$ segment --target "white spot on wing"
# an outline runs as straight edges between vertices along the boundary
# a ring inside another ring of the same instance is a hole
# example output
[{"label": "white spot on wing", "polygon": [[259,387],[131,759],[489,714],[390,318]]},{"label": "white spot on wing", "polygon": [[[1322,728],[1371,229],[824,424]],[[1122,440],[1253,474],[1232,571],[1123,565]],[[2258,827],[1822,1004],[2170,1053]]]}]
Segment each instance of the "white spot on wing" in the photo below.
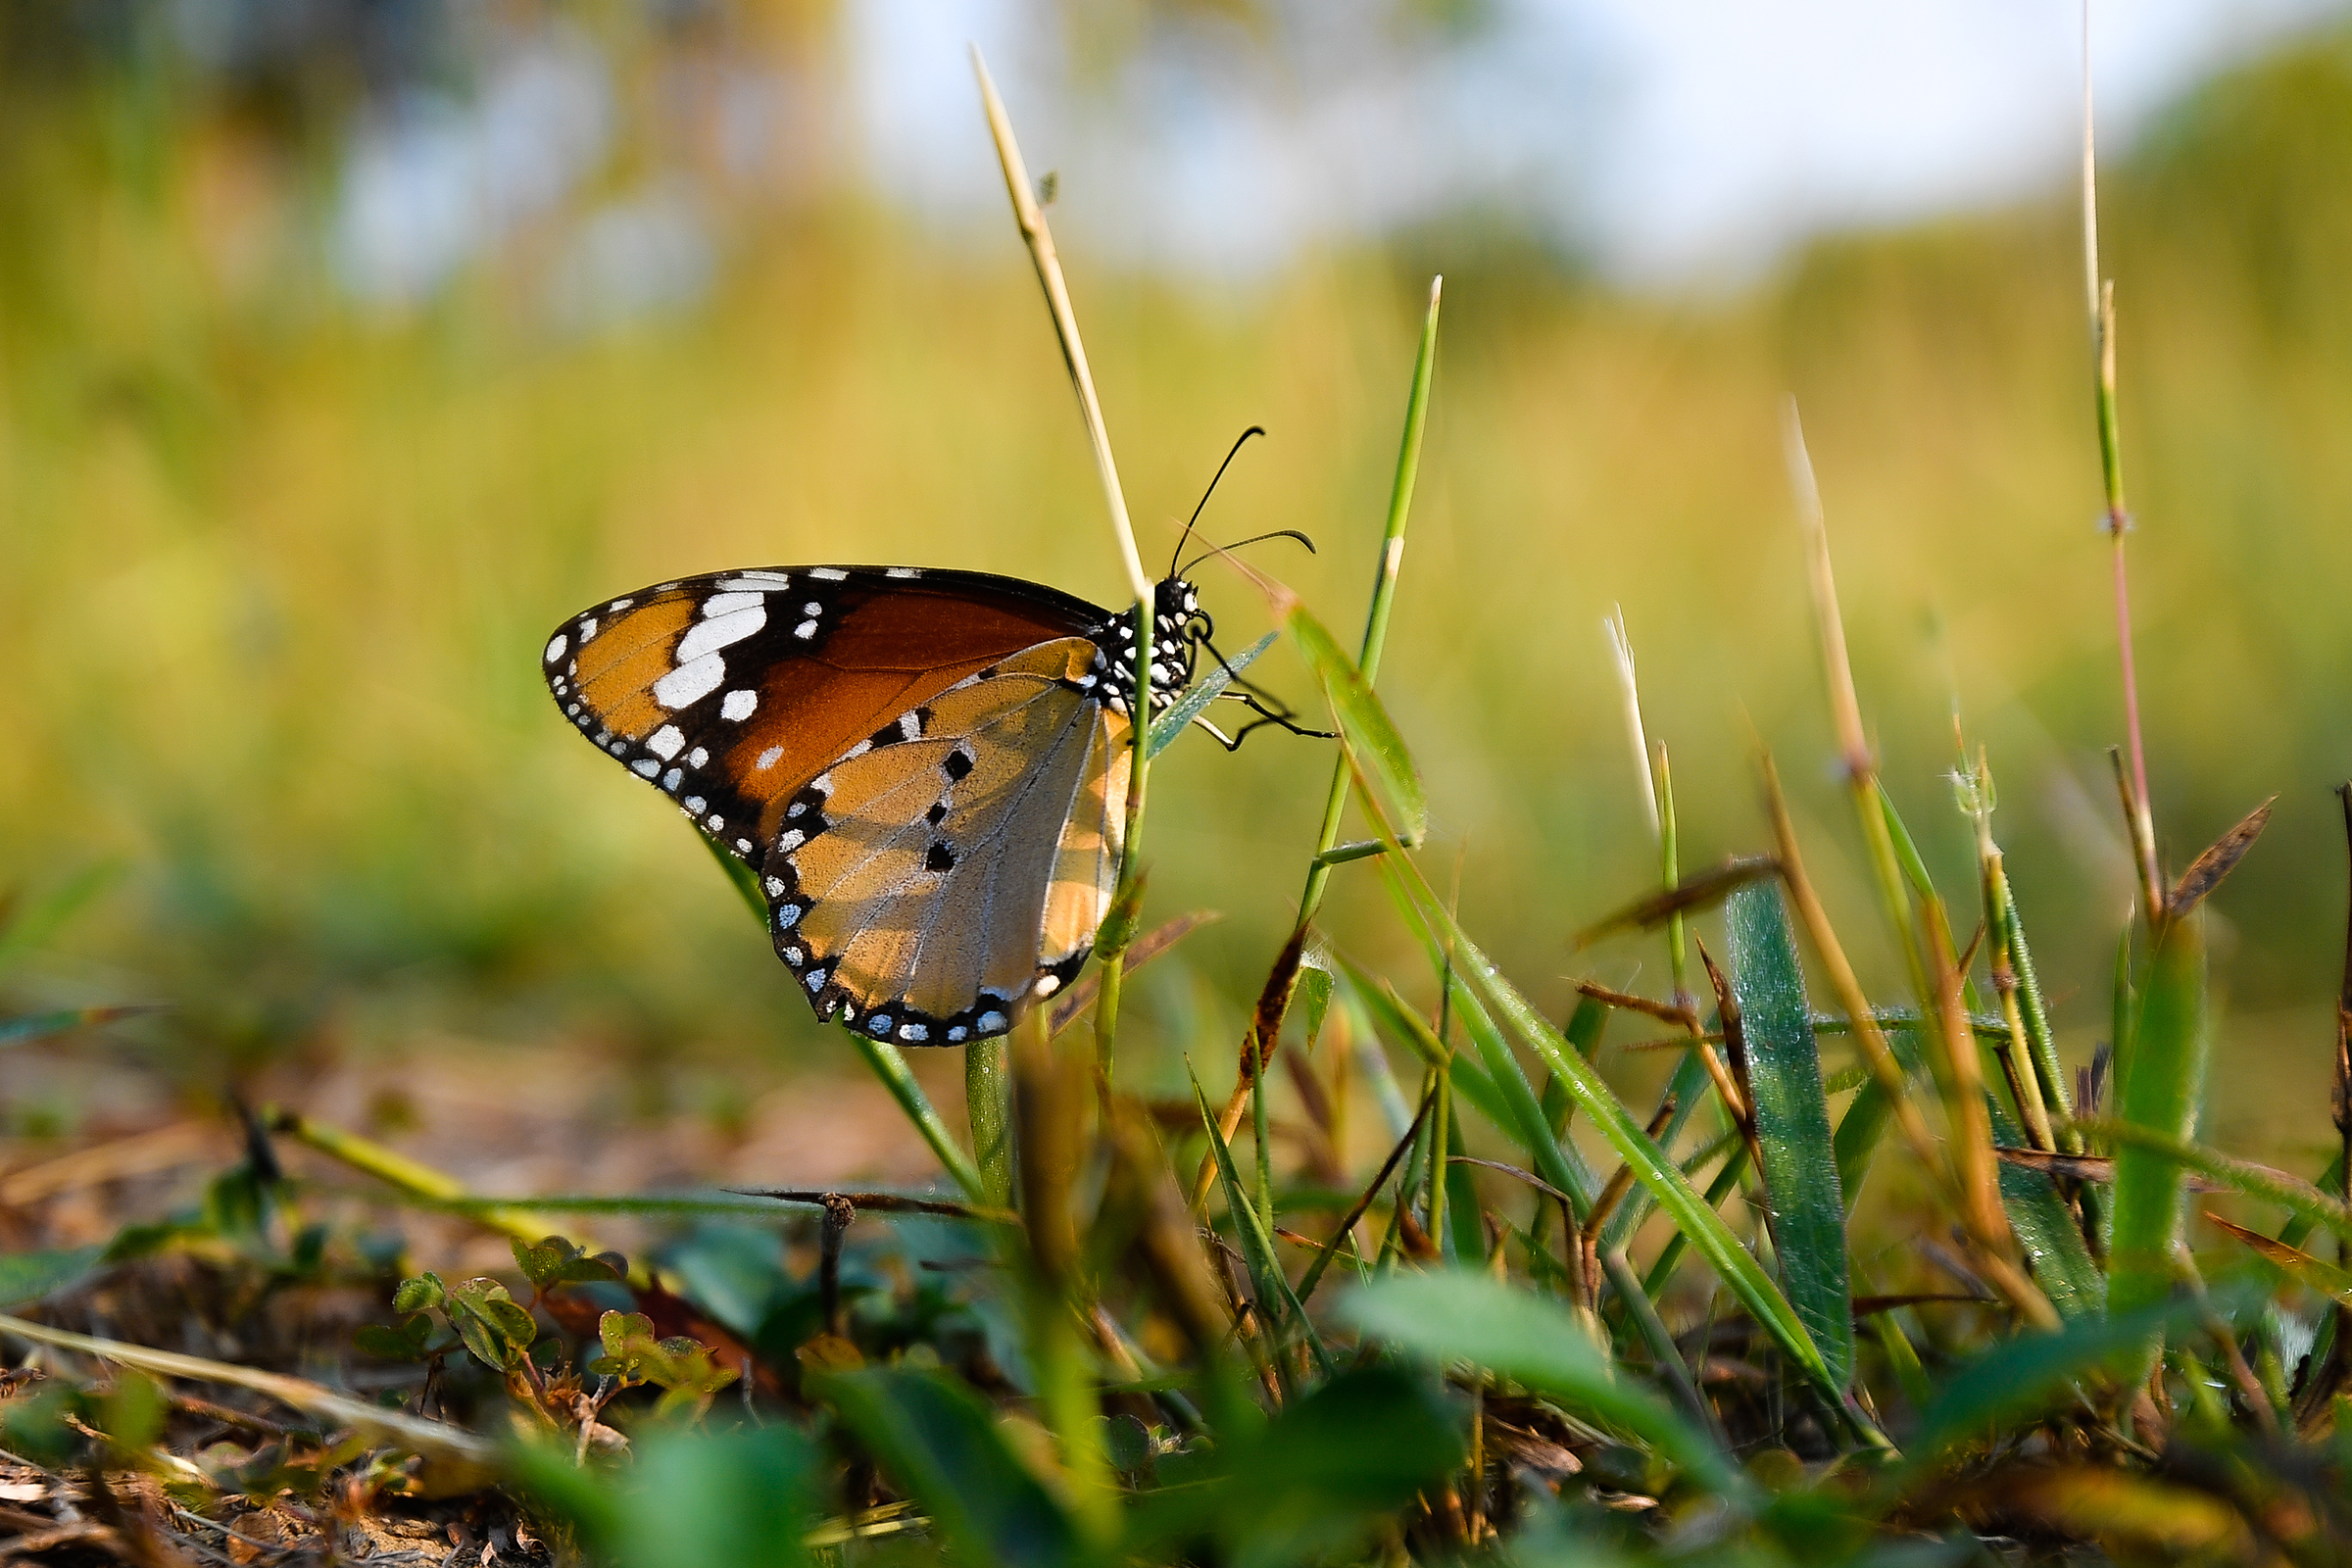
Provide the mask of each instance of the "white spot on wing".
[{"label": "white spot on wing", "polygon": [[775,913],[775,920],[779,928],[789,929],[798,921],[803,911],[800,906],[788,904],[777,906]]},{"label": "white spot on wing", "polygon": [[707,802],[702,796],[686,798],[682,804],[689,812],[699,815],[706,809]]},{"label": "white spot on wing", "polygon": [[657,701],[671,710],[682,709],[705,697],[725,679],[725,665],[722,656],[713,651],[672,669],[653,684],[652,692]]},{"label": "white spot on wing", "polygon": [[885,575],[894,578],[917,578],[920,574],[919,569],[914,567],[895,566],[886,568]]},{"label": "white spot on wing", "polygon": [[552,664],[564,656],[568,646],[568,636],[560,632],[549,642],[544,658],[544,662]]},{"label": "white spot on wing", "polygon": [[609,612],[617,612],[626,609],[634,602],[632,598],[625,597],[612,601],[608,608]]},{"label": "white spot on wing", "polygon": [[960,1043],[967,1037],[968,1031],[963,1025],[956,1025],[950,1028],[947,1033],[948,1040],[953,1043]]},{"label": "white spot on wing", "polygon": [[773,746],[762,752],[755,763],[757,769],[764,770],[772,767],[780,758],[783,750],[780,746]]},{"label": "white spot on wing", "polygon": [[654,778],[660,769],[660,763],[652,758],[638,760],[630,764],[633,771],[650,780]]},{"label": "white spot on wing", "polygon": [[778,838],[776,846],[780,852],[787,853],[796,850],[806,842],[806,835],[799,830],[795,829],[786,831]]},{"label": "white spot on wing", "polygon": [[698,769],[704,766],[709,762],[709,752],[704,748],[698,746],[688,754],[687,764]]},{"label": "white spot on wing", "polygon": [[810,569],[808,575],[821,580],[832,581],[846,581],[850,574],[846,570],[830,567],[819,567]]},{"label": "white spot on wing", "polygon": [[765,881],[765,888],[770,897],[781,897],[786,890],[785,884],[777,877],[767,877]]},{"label": "white spot on wing", "polygon": [[665,761],[673,759],[683,744],[683,735],[676,726],[664,724],[646,741],[647,749]]},{"label": "white spot on wing", "polygon": [[720,580],[717,586],[722,590],[732,592],[760,592],[779,591],[790,587],[790,577],[786,573],[763,570],[748,570],[736,573]]},{"label": "white spot on wing", "polygon": [[1061,978],[1057,975],[1050,973],[1040,977],[1034,984],[1034,994],[1041,999],[1053,996],[1061,987]]},{"label": "white spot on wing", "polygon": [[822,968],[811,969],[804,978],[806,986],[812,994],[822,989],[827,977],[827,971]]},{"label": "white spot on wing", "polygon": [[673,656],[682,667],[689,662],[754,635],[765,624],[765,609],[756,600],[750,608],[696,622],[679,642]]},{"label": "white spot on wing", "polygon": [[818,628],[818,622],[813,618],[802,620],[794,629],[793,635],[798,639],[807,640],[813,638]]},{"label": "white spot on wing", "polygon": [[701,614],[706,618],[716,618],[739,612],[763,606],[763,597],[758,592],[716,592],[705,600],[701,608]]},{"label": "white spot on wing", "polygon": [[901,1040],[918,1044],[927,1042],[929,1037],[927,1027],[917,1023],[907,1023],[900,1027],[898,1035]]},{"label": "white spot on wing", "polygon": [[1005,1028],[1007,1020],[1002,1012],[992,1010],[981,1015],[976,1022],[977,1028],[984,1033],[998,1032]]},{"label": "white spot on wing", "polygon": [[722,702],[720,712],[723,719],[739,722],[751,715],[758,706],[759,698],[758,693],[748,688],[728,692]]},{"label": "white spot on wing", "polygon": [[598,628],[598,620],[594,617],[583,617],[579,623],[579,635],[582,643],[592,639]]},{"label": "white spot on wing", "polygon": [[682,780],[683,770],[677,767],[672,767],[666,772],[662,781],[663,788],[673,793],[679,788]]}]

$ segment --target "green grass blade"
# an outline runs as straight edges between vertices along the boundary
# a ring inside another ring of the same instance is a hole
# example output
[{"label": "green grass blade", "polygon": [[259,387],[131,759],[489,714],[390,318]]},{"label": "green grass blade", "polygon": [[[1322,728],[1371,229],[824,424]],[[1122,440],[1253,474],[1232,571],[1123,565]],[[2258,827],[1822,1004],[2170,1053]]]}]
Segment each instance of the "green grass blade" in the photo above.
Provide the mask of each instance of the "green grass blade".
[{"label": "green grass blade", "polygon": [[2329,1194],[2284,1172],[2232,1157],[2202,1145],[2115,1118],[2095,1118],[2076,1123],[2085,1134],[2117,1147],[2117,1179],[2120,1185],[2125,1151],[2144,1155],[2167,1169],[2198,1173],[2244,1195],[2288,1210],[2295,1220],[2281,1232],[2281,1239],[2296,1246],[2316,1227],[2352,1244],[2352,1211]]},{"label": "green grass blade", "polygon": [[1745,1496],[1748,1485],[1709,1439],[1650,1391],[1617,1375],[1608,1356],[1562,1305],[1480,1275],[1451,1271],[1389,1277],[1349,1294],[1342,1309],[1364,1332],[1437,1361],[1463,1360],[1532,1388],[1573,1413],[1638,1439],[1710,1490],[1726,1495]]},{"label": "green grass blade", "polygon": [[1269,632],[1226,662],[1209,667],[1193,686],[1153,722],[1147,755],[1154,760],[1170,745],[1227,690],[1234,676],[1253,662],[1275,642],[1278,633]]},{"label": "green grass blade", "polygon": [[1552,1071],[1639,1181],[1647,1187],[1671,1221],[1788,1357],[1834,1403],[1841,1403],[1843,1394],[1804,1327],[1776,1284],[1593,1069],[1559,1035],[1442,909],[1431,908],[1431,919],[1444,922],[1457,955],[1458,965],[1500,1015]]},{"label": "green grass blade", "polygon": [[[2131,1074],[2119,1108],[2123,1122],[2167,1138],[2186,1140],[2193,1132],[2205,1085],[2208,1049],[2207,953],[2202,915],[2165,922],[2158,933],[2132,1042]],[[2174,1290],[2174,1247],[2181,1240],[2186,1216],[2184,1172],[2176,1160],[2134,1142],[2117,1149],[2109,1275],[2110,1310],[2128,1315],[2166,1299]],[[2151,1337],[2141,1348],[2138,1372],[2143,1377],[2157,1354],[2157,1341]]]},{"label": "green grass blade", "polygon": [[1348,977],[1351,991],[1361,1004],[1375,1032],[1406,1045],[1428,1064],[1447,1072],[1453,1091],[1497,1129],[1512,1137],[1516,1118],[1502,1091],[1482,1066],[1446,1050],[1429,1024],[1398,999],[1387,983],[1372,976],[1343,956],[1339,960]]},{"label": "green grass blade", "polygon": [[[2321,1175],[2313,1185],[2320,1194],[2327,1195],[2340,1193],[2343,1189],[2344,1152],[2338,1148]],[[2295,1212],[2280,1229],[2278,1240],[2290,1247],[2299,1247],[2304,1239],[2316,1225],[2317,1221]]]},{"label": "green grass blade", "polygon": [[[1712,1081],[1695,1050],[1685,1054],[1670,1080],[1664,1095],[1673,1097],[1675,1106],[1657,1141],[1660,1148],[1671,1152],[1690,1119],[1710,1092]],[[1622,1200],[1603,1228],[1600,1248],[1604,1254],[1623,1249],[1655,1205],[1646,1189],[1641,1189]],[[1572,1018],[1569,1043],[1576,1044]]]},{"label": "green grass blade", "polygon": [[1275,1254],[1271,1238],[1246,1194],[1227,1144],[1198,1079],[1194,1074],[1191,1080],[1238,1239],[1261,1305],[1279,1300],[1307,1342],[1323,1374],[1328,1375],[1332,1367],[1329,1354]]},{"label": "green grass blade", "polygon": [[1733,982],[1746,1042],[1748,1080],[1772,1232],[1788,1298],[1841,1391],[1851,1382],[1854,1360],[1851,1298],[1841,1195],[1828,1106],[1794,939],[1777,882],[1743,886],[1727,901],[1725,912]]},{"label": "green grass blade", "polygon": [[[2104,1311],[2107,1282],[2094,1263],[2074,1217],[2047,1175],[2003,1161],[1996,1167],[2000,1195],[2014,1234],[2036,1282],[2061,1317],[2071,1320]],[[2021,1147],[2024,1136],[1994,1097],[1987,1093],[1986,1100],[1995,1142],[2006,1147]]]},{"label": "green grass blade", "polygon": [[1008,1446],[989,1406],[968,1389],[943,1376],[896,1369],[875,1369],[821,1377],[817,1390],[892,1480],[917,1500],[956,1558],[999,1568],[1061,1568],[1081,1558],[1081,1537],[1075,1523]]},{"label": "green grass blade", "polygon": [[988,1192],[979,1172],[914,1078],[902,1054],[888,1042],[874,1040],[852,1031],[845,1031],[863,1060],[901,1107],[957,1186],[975,1202],[989,1202]]},{"label": "green grass blade", "polygon": [[1420,779],[1403,741],[1368,680],[1328,631],[1301,603],[1293,598],[1282,609],[1283,625],[1320,682],[1350,757],[1379,800],[1391,826],[1407,842],[1417,843],[1427,829],[1427,802]]}]

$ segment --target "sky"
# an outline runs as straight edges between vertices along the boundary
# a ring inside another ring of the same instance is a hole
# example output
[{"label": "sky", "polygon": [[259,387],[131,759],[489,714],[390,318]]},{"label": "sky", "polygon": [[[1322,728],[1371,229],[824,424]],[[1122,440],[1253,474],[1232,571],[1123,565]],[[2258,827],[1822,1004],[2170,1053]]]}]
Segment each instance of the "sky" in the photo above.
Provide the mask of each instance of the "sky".
[{"label": "sky", "polygon": [[[938,222],[996,221],[1002,199],[974,106],[965,42],[986,51],[1036,171],[1057,170],[1068,227],[1154,265],[1244,274],[1275,269],[1302,246],[1429,219],[1465,206],[1502,212],[1596,262],[1620,281],[1680,283],[1750,273],[1806,233],[1993,204],[2070,180],[2080,158],[2083,14],[2073,0],[1489,0],[1481,23],[1458,29],[1365,26],[1366,0],[1276,0],[1253,25],[1207,9],[1157,8],[1139,47],[1105,69],[1045,0],[869,0],[849,9],[848,61],[858,143],[880,186]],[[2090,26],[2099,134],[2111,148],[2197,79],[2344,12],[2341,0],[2092,0]]]},{"label": "sky", "polygon": [[[1003,196],[966,52],[975,41],[990,59],[1034,172],[1058,175],[1057,230],[1102,262],[1230,280],[1271,275],[1303,251],[1475,213],[1549,243],[1629,287],[1686,291],[1747,281],[1801,238],[1826,229],[1909,220],[2066,186],[2080,163],[2083,31],[2079,0],[853,0],[814,93],[750,51],[681,78],[669,95],[715,102],[720,167],[758,182],[797,162],[854,181],[943,231],[1000,233]],[[612,62],[589,31],[555,10],[501,31],[466,87],[410,85],[365,108],[347,146],[327,245],[353,295],[399,306],[432,295],[475,257],[551,219],[563,229],[550,293],[558,317],[588,324],[692,304],[724,265],[723,191],[627,122]],[[2352,9],[2352,0],[2092,0],[2091,48],[2102,147],[2111,151],[2198,79]]]}]

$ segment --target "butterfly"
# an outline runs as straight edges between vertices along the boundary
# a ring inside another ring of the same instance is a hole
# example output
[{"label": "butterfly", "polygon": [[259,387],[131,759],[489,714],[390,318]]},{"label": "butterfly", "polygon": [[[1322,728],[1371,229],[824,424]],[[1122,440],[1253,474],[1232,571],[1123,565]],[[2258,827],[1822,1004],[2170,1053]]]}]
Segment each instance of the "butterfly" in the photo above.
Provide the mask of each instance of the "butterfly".
[{"label": "butterfly", "polygon": [[[896,566],[812,565],[740,569],[670,581],[596,605],[564,621],[544,647],[543,674],[561,710],[593,743],[669,798],[718,846],[751,865],[766,898],[773,944],[818,1016],[899,1044],[954,1045],[1006,1033],[1028,1008],[1065,987],[1086,961],[1120,876],[1138,679],[1135,617],[1027,580],[966,571]],[[1152,645],[1141,662],[1152,715],[1190,685],[1200,648],[1217,657],[1181,543],[1153,596]],[[1196,717],[1230,749],[1260,722],[1300,728],[1259,689],[1234,677],[1231,692],[1262,716],[1232,737]]]}]

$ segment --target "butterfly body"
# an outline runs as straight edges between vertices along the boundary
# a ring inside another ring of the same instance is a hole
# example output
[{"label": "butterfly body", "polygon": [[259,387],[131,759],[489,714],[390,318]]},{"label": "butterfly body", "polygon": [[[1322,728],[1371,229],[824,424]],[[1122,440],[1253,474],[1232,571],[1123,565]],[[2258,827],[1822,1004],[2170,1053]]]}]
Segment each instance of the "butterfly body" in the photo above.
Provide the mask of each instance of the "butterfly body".
[{"label": "butterfly body", "polygon": [[[1025,1009],[1063,987],[1085,962],[1119,875],[1138,677],[1134,617],[1022,579],[919,567],[780,566],[683,578],[606,602],[568,618],[545,646],[542,670],[564,713],[596,745],[669,798],[714,841],[754,868],[768,902],[773,944],[819,1016],[903,1045],[953,1045],[1006,1032]],[[1144,685],[1155,713],[1190,682],[1196,649],[1210,632],[1193,585],[1174,573],[1158,585]]]}]

